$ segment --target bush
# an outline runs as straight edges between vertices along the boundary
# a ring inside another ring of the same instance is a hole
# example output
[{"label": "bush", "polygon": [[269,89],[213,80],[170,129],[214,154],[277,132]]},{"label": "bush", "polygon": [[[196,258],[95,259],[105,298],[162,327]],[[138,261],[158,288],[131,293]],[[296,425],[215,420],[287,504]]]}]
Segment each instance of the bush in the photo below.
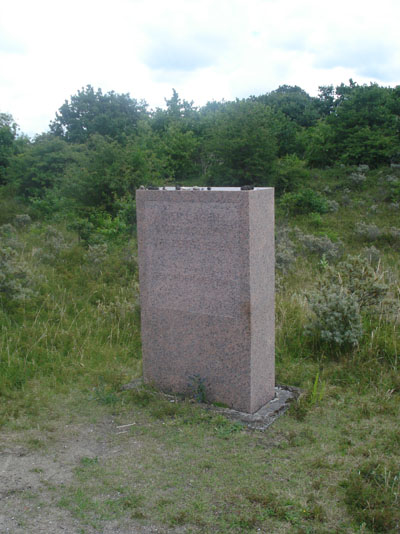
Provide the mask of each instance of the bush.
[{"label": "bush", "polygon": [[366,175],[360,172],[354,172],[352,173],[351,173],[348,179],[348,185],[353,189],[358,189],[362,187],[366,181]]},{"label": "bush", "polygon": [[380,264],[374,269],[366,258],[358,256],[348,256],[345,260],[339,263],[336,267],[326,266],[322,277],[319,281],[316,289],[307,295],[310,308],[314,316],[306,327],[307,335],[330,347],[342,350],[357,345],[363,333],[361,313],[364,309],[369,310],[377,307],[388,294],[389,288],[384,279],[384,274],[381,269]]},{"label": "bush", "polygon": [[302,214],[311,212],[320,213],[326,213],[328,210],[328,205],[326,199],[311,189],[307,189],[294,193],[288,193],[284,194],[281,200],[281,206],[291,214]]},{"label": "bush", "polygon": [[376,247],[372,245],[371,247],[365,247],[362,252],[363,255],[368,261],[371,265],[376,267],[380,262],[381,256],[381,252]]},{"label": "bush", "polygon": [[18,214],[20,215],[16,215],[14,221],[15,226],[22,228],[30,225],[32,221],[30,216],[27,214]]},{"label": "bush", "polygon": [[341,285],[323,285],[320,289],[308,294],[307,298],[314,317],[306,327],[306,335],[333,348],[346,349],[357,345],[363,333],[360,311],[357,299],[354,295],[346,291]]},{"label": "bush", "polygon": [[53,226],[49,225],[46,229],[43,237],[44,243],[44,248],[40,252],[40,258],[43,262],[47,263],[51,263],[55,261],[59,256],[61,252],[68,250],[70,246],[65,240],[64,235]]},{"label": "bush", "polygon": [[364,173],[369,171],[370,170],[369,165],[365,164],[359,164],[357,168],[357,169],[360,173]]},{"label": "bush", "polygon": [[108,252],[108,247],[106,243],[99,243],[101,244],[90,245],[88,246],[87,257],[89,268],[92,272],[96,273],[100,273],[107,256]]},{"label": "bush", "polygon": [[335,268],[329,266],[326,272],[326,284],[338,285],[344,289],[355,297],[361,310],[362,308],[378,306],[387,294],[389,289],[384,279],[385,275],[381,268],[380,264],[374,269],[365,257],[358,256],[348,256],[345,260],[339,263]]},{"label": "bush", "polygon": [[[10,302],[27,300],[32,297],[33,291],[31,287],[33,278],[31,273],[25,264],[21,261],[15,248],[12,248],[10,241],[0,235],[0,301],[5,299],[5,303]],[[3,227],[12,225],[3,225]]]},{"label": "bush", "polygon": [[337,212],[339,208],[339,204],[337,201],[333,200],[327,200],[326,202],[327,206],[327,210],[330,212]]},{"label": "bush", "polygon": [[305,167],[305,162],[301,160],[296,156],[292,154],[293,155],[288,155],[278,160],[276,166],[274,173],[274,185],[277,196],[278,195],[290,192],[297,189],[301,183],[305,182],[309,174]]},{"label": "bush", "polygon": [[343,249],[343,245],[341,241],[334,242],[326,236],[315,236],[311,234],[304,234],[296,227],[296,235],[299,242],[308,253],[317,254],[320,256],[324,255],[326,259],[333,260],[338,259],[342,254]]},{"label": "bush", "polygon": [[382,235],[382,231],[379,227],[374,224],[368,224],[361,222],[356,224],[356,235],[361,238],[367,241],[375,241],[379,239]]},{"label": "bush", "polygon": [[276,235],[275,257],[275,261],[276,269],[282,274],[287,274],[291,269],[296,259],[295,254],[295,249],[293,241],[289,238],[289,229],[285,227],[277,230]]}]

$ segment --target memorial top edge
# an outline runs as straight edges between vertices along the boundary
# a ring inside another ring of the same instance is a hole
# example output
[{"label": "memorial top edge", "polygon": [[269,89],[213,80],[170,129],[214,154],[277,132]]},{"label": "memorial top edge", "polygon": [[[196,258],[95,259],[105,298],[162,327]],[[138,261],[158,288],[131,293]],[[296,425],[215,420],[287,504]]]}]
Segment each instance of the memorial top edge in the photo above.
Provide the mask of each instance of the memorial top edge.
[{"label": "memorial top edge", "polygon": [[165,187],[161,187],[141,188],[139,189],[147,192],[152,191],[160,191],[175,192],[179,194],[189,191],[190,192],[199,192],[197,191],[206,192],[211,192],[215,191],[222,192],[237,192],[244,193],[248,192],[257,191],[273,190],[275,188],[269,187],[258,187],[242,189],[241,187],[179,187],[178,189],[174,186],[169,186]]}]

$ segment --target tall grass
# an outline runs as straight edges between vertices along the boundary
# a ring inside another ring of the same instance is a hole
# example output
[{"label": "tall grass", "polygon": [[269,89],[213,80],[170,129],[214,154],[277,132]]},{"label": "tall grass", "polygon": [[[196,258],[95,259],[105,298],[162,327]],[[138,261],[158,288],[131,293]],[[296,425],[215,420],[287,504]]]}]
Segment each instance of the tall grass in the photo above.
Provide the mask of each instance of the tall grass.
[{"label": "tall grass", "polygon": [[[19,253],[20,259],[29,264],[35,292],[31,298],[18,303],[2,297],[0,311],[0,394],[3,400],[0,410],[4,421],[24,410],[34,409],[29,392],[33,382],[43,384],[44,389],[51,387],[54,393],[66,390],[70,385],[79,383],[84,387],[88,387],[101,377],[114,380],[119,374],[121,382],[139,371],[140,346],[137,273],[132,263],[126,262],[120,250],[111,248],[101,265],[91,263],[88,253],[75,238],[65,233],[68,245],[49,261],[48,246],[44,238],[46,227],[34,227],[19,233],[18,239],[25,244]],[[35,406],[43,400],[39,394]]]}]

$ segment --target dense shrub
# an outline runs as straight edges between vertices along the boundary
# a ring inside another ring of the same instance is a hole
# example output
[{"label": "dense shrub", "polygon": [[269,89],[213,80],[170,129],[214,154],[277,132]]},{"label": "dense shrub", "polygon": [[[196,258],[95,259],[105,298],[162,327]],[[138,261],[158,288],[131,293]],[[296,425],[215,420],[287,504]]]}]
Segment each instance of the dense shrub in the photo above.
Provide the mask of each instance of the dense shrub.
[{"label": "dense shrub", "polygon": [[350,174],[348,181],[348,185],[353,189],[359,189],[366,181],[366,175],[360,172],[354,172]]},{"label": "dense shrub", "polygon": [[303,249],[307,253],[316,254],[321,256],[324,255],[327,259],[334,260],[340,258],[343,252],[343,246],[342,241],[334,242],[326,236],[317,236],[310,234],[305,234],[300,230],[296,227],[296,236]]},{"label": "dense shrub", "polygon": [[93,272],[98,273],[100,272],[105,261],[108,253],[108,247],[106,243],[99,243],[101,244],[88,245],[87,257],[89,269]]},{"label": "dense shrub", "polygon": [[18,214],[14,219],[14,223],[16,227],[22,228],[26,227],[30,225],[32,221],[30,216],[27,214]]},{"label": "dense shrub", "polygon": [[50,225],[46,227],[43,238],[43,247],[40,252],[40,258],[43,262],[50,263],[54,262],[59,256],[62,252],[67,250],[71,247],[66,241],[62,232],[61,232],[54,227]]},{"label": "dense shrub", "polygon": [[328,346],[342,351],[357,345],[363,333],[361,311],[370,311],[380,305],[388,293],[389,288],[384,279],[384,273],[381,269],[380,264],[374,269],[371,264],[365,257],[357,256],[349,256],[335,267],[326,265],[322,276],[318,282],[316,289],[308,293],[307,297],[313,316],[306,328],[306,335],[320,341]]},{"label": "dense shrub", "polygon": [[291,214],[299,214],[312,212],[317,213],[326,213],[328,210],[327,202],[325,198],[311,189],[307,188],[301,191],[293,193],[286,193],[281,200],[281,206]]},{"label": "dense shrub", "polygon": [[382,231],[377,225],[373,224],[369,224],[362,222],[356,223],[356,235],[361,238],[367,241],[375,241],[379,239],[382,235]]},{"label": "dense shrub", "polygon": [[376,267],[380,262],[381,258],[381,252],[373,245],[369,247],[365,247],[362,251],[362,254],[368,261],[371,265]]},{"label": "dense shrub", "polygon": [[309,174],[305,166],[305,162],[294,155],[288,155],[276,161],[277,163],[274,172],[274,179],[273,184],[277,195],[291,192],[299,188],[300,185],[305,182]]},{"label": "dense shrub", "polygon": [[338,284],[355,297],[359,305],[360,309],[379,305],[388,292],[388,286],[385,282],[385,274],[382,270],[380,264],[374,269],[367,259],[360,256],[349,256],[334,268],[329,266],[325,274],[327,284]]},{"label": "dense shrub", "polygon": [[0,226],[0,301],[6,304],[15,301],[20,301],[29,299],[33,294],[32,286],[33,278],[32,274],[20,257],[18,250],[20,244],[16,238],[14,233],[15,231],[10,224]]},{"label": "dense shrub", "polygon": [[276,233],[275,258],[276,267],[277,271],[283,274],[287,274],[292,268],[296,258],[295,253],[295,247],[293,242],[289,236],[289,230],[286,226],[278,229]]},{"label": "dense shrub", "polygon": [[363,333],[360,311],[357,299],[354,295],[346,291],[341,285],[322,285],[319,289],[308,294],[308,300],[310,308],[313,313],[313,317],[306,328],[306,335],[307,335],[329,346],[342,349],[357,345]]},{"label": "dense shrub", "polygon": [[333,200],[327,200],[326,203],[328,212],[337,212],[339,208],[339,204],[337,201]]}]

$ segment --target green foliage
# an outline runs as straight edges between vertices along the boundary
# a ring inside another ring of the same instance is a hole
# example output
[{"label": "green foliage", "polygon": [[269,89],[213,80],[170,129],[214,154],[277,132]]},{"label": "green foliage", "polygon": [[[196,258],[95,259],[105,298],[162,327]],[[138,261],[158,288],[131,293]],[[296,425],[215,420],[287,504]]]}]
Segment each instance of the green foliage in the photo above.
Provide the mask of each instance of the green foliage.
[{"label": "green foliage", "polygon": [[296,190],[300,188],[308,178],[309,174],[305,166],[305,161],[301,160],[296,155],[288,155],[276,161],[277,162],[274,171],[274,176],[273,185],[278,196],[282,194]]},{"label": "green foliage", "polygon": [[61,106],[54,121],[50,125],[50,131],[57,136],[73,143],[85,143],[92,135],[97,134],[121,141],[126,137],[135,132],[138,121],[145,115],[146,105],[145,101],[139,103],[128,94],[118,94],[113,91],[103,94],[100,88],[96,90],[88,85],[80,90]]},{"label": "green foliage", "polygon": [[322,101],[330,107],[330,113],[316,126],[310,131],[309,146],[306,157],[310,164],[317,166],[331,165],[338,159],[346,164],[367,164],[372,167],[387,163],[400,153],[399,128],[395,110],[398,106],[398,96],[395,89],[380,87],[376,84],[359,86],[351,80],[348,86],[342,84],[336,88],[334,96],[331,90],[322,94]]},{"label": "green foliage", "polygon": [[300,214],[312,212],[315,213],[326,213],[328,210],[328,206],[325,198],[310,188],[306,188],[298,192],[288,193],[283,195],[280,201],[280,206],[291,214]]},{"label": "green foliage", "polygon": [[202,403],[206,402],[207,398],[206,385],[206,380],[199,375],[190,375],[189,378],[189,389],[192,393],[197,402]]},{"label": "green foliage", "polygon": [[336,155],[335,148],[334,134],[333,130],[326,120],[320,119],[316,125],[307,129],[302,131],[301,138],[304,148],[304,156],[308,164],[312,167],[317,167],[324,168],[325,166],[334,164]]},{"label": "green foliage", "polygon": [[286,116],[300,126],[305,127],[309,127],[318,119],[319,115],[318,103],[317,99],[309,96],[304,90],[297,86],[293,86],[283,85],[274,91],[258,97],[255,99],[273,108],[280,111]]},{"label": "green foliage", "polygon": [[272,110],[257,102],[236,101],[224,105],[215,116],[206,145],[206,151],[209,157],[209,163],[206,176],[211,185],[266,185],[272,182],[272,176],[273,166],[277,151],[276,139],[274,133],[275,120]]},{"label": "green foliage", "polygon": [[10,160],[14,154],[16,150],[16,145],[15,141],[17,132],[17,126],[10,114],[0,113],[0,185],[4,184],[5,171],[9,164]]},{"label": "green foliage", "polygon": [[192,131],[185,131],[180,123],[172,122],[165,130],[160,140],[159,154],[161,159],[164,163],[164,172],[166,177],[176,182],[180,182],[184,180],[188,180],[195,176],[198,171],[196,164],[198,157],[199,142]]},{"label": "green foliage", "polygon": [[69,146],[66,142],[50,135],[42,135],[33,142],[26,145],[23,151],[15,156],[10,162],[9,168],[7,170],[7,181],[16,188],[18,194],[25,198],[43,198],[48,190],[53,188],[60,183],[69,166],[78,161],[80,157],[80,150]]}]

